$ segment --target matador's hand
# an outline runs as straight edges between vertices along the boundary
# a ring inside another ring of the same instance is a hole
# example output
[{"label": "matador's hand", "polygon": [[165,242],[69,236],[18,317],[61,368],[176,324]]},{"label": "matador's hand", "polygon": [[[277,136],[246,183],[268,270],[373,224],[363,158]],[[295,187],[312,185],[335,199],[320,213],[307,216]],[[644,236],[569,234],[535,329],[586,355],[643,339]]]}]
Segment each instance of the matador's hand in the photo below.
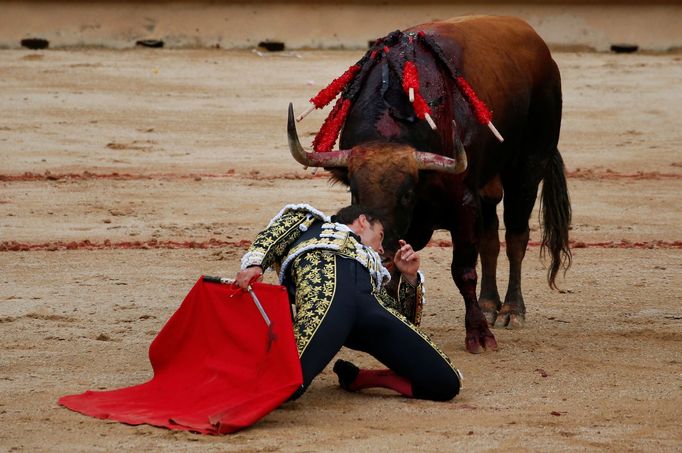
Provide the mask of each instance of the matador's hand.
[{"label": "matador's hand", "polygon": [[399,248],[394,257],[394,262],[397,268],[408,282],[413,285],[417,283],[417,272],[420,266],[420,257],[413,249],[411,245],[406,243],[404,240],[399,240]]},{"label": "matador's hand", "polygon": [[263,273],[263,269],[259,266],[252,266],[247,268],[240,271],[237,275],[235,279],[235,284],[241,288],[241,289],[246,290],[250,284],[258,280],[262,277]]}]

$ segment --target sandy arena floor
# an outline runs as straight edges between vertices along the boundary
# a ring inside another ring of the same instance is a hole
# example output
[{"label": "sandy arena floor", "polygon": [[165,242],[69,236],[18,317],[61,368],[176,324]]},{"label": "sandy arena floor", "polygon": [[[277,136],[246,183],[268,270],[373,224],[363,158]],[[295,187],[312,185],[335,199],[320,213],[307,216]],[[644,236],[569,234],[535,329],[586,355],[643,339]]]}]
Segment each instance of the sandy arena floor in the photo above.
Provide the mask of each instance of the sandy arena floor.
[{"label": "sandy arena floor", "polygon": [[[682,248],[680,194],[682,190],[682,55],[555,54],[564,80],[564,119],[560,147],[568,168],[573,210],[574,265],[556,292],[548,289],[538,247],[531,246],[525,262],[524,287],[528,316],[525,330],[495,330],[501,350],[476,356],[464,352],[463,304],[449,276],[450,249],[433,245],[422,252],[429,293],[423,327],[465,373],[465,389],[452,403],[434,403],[404,399],[383,391],[350,394],[338,389],[331,369],[325,370],[304,397],[277,410],[250,429],[229,436],[212,437],[98,420],[63,409],[55,403],[60,395],[137,384],[151,377],[146,352],[150,342],[201,273],[234,276],[247,241],[287,202],[308,202],[329,213],[350,200],[344,188],[302,170],[288,154],[285,134],[286,106],[292,100],[301,112],[310,96],[359,58],[359,52],[301,52],[260,56],[252,52],[143,50],[141,51],[0,51],[0,102],[4,112],[0,127],[0,431],[0,451],[313,451],[328,450],[349,451],[678,451],[682,442]],[[300,135],[310,140],[325,116],[318,111],[300,125]],[[340,354],[367,367],[373,360],[348,350]],[[539,240],[539,224],[534,213],[531,240]],[[499,274],[505,279],[506,259]]]}]

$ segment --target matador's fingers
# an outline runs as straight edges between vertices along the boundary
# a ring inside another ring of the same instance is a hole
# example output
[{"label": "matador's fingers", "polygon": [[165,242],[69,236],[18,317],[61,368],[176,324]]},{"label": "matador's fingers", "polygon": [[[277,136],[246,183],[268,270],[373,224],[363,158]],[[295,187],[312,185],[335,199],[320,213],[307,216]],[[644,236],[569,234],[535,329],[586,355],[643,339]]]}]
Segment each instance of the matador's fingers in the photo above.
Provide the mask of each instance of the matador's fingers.
[{"label": "matador's fingers", "polygon": [[254,275],[249,281],[247,286],[249,286],[254,283],[260,280],[263,274],[261,273],[257,273],[259,274]]},{"label": "matador's fingers", "polygon": [[410,251],[404,252],[401,255],[401,259],[405,261],[413,261],[417,256],[415,252],[411,250]]}]

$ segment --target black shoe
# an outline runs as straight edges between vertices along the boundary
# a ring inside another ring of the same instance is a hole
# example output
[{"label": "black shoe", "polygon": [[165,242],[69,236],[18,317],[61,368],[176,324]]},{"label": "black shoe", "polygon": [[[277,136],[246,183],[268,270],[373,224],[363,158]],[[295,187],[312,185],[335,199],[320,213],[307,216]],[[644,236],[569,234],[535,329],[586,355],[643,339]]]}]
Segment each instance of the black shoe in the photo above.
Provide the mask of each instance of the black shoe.
[{"label": "black shoe", "polygon": [[333,371],[337,374],[339,380],[339,384],[344,390],[352,391],[351,386],[357,377],[359,373],[360,369],[356,366],[350,362],[339,359],[335,363],[333,367]]}]

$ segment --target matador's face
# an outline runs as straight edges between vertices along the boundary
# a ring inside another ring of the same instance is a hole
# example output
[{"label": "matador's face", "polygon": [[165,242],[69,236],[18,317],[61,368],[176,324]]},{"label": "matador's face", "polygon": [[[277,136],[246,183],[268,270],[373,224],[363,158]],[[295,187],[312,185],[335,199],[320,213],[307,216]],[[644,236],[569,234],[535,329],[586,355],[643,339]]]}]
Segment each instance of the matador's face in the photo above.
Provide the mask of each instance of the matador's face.
[{"label": "matador's face", "polygon": [[353,228],[360,237],[362,243],[365,245],[370,247],[380,255],[384,255],[384,251],[382,244],[384,237],[384,228],[381,222],[377,221],[371,222],[362,214],[354,223],[351,227],[356,226]]}]

